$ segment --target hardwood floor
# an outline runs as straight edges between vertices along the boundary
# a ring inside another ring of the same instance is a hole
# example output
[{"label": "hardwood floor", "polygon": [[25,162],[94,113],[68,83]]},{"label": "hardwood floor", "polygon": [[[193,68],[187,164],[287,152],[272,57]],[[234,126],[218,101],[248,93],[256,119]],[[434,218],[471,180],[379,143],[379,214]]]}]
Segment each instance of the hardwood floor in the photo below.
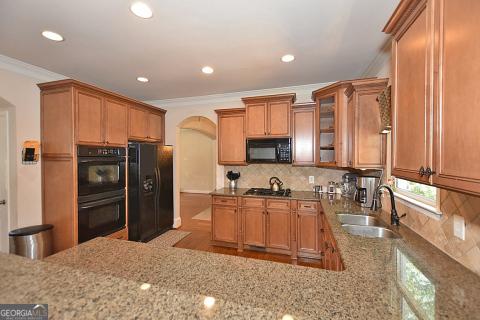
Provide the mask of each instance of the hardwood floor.
[{"label": "hardwood floor", "polygon": [[[291,264],[292,262],[289,256],[246,250],[238,253],[236,248],[230,248],[215,246],[211,244],[211,226],[210,221],[192,219],[195,215],[208,208],[211,204],[211,196],[204,194],[181,193],[180,200],[180,208],[182,224],[179,230],[189,231],[192,233],[183,239],[174,246],[176,247],[218,253],[257,259],[266,260]],[[297,265],[308,266],[308,267],[321,268],[321,261],[310,259],[298,259]]]}]

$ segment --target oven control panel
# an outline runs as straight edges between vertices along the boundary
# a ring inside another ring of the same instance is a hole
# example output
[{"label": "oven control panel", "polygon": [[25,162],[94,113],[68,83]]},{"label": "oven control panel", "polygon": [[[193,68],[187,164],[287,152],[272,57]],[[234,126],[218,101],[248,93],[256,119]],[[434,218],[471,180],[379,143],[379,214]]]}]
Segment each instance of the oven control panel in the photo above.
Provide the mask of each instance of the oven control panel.
[{"label": "oven control panel", "polygon": [[83,157],[114,157],[125,156],[126,152],[125,148],[109,147],[103,147],[83,146],[79,146],[78,149],[78,156]]}]

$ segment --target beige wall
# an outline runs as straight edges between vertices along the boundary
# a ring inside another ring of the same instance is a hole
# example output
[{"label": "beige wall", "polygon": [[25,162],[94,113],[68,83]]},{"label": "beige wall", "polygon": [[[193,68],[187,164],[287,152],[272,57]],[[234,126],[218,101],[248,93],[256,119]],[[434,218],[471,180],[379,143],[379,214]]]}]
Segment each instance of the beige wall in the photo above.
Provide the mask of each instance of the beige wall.
[{"label": "beige wall", "polygon": [[42,69],[25,64],[13,59],[0,55],[0,97],[10,113],[10,117],[13,134],[9,138],[11,146],[10,176],[12,180],[9,203],[12,214],[10,229],[42,223],[41,206],[41,163],[30,165],[22,164],[21,159],[22,143],[26,140],[40,140],[40,92],[36,84],[42,82],[56,80],[65,77],[54,74]]},{"label": "beige wall", "polygon": [[[401,220],[402,224],[409,227],[438,248],[469,269],[480,275],[480,198],[446,190],[440,190],[440,208],[443,214],[441,218],[430,217],[411,206],[397,200],[396,205],[399,215],[407,213],[406,217]],[[390,77],[390,65],[391,61],[389,51],[388,43],[369,67],[364,75],[367,76]],[[453,215],[460,215],[465,219],[466,229],[466,240],[461,240],[453,235]],[[387,150],[388,167],[387,172],[391,172],[391,135],[389,135],[389,142]],[[385,198],[383,201],[385,211],[390,209],[390,203]],[[389,212],[384,211],[384,215],[389,215]]]},{"label": "beige wall", "polygon": [[197,130],[187,129],[181,129],[180,134],[180,192],[212,192],[215,188],[215,165],[216,161],[215,156],[216,141],[205,134]]}]

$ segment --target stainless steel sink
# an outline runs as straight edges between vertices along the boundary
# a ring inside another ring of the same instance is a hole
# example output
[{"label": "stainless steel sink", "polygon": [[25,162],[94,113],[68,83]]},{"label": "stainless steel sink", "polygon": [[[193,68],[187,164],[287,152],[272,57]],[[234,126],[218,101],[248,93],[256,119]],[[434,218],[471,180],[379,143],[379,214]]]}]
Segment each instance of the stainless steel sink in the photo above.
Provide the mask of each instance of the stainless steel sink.
[{"label": "stainless steel sink", "polygon": [[385,226],[385,224],[381,222],[381,220],[373,216],[361,215],[342,213],[337,213],[337,218],[341,224],[348,224],[366,226]]},{"label": "stainless steel sink", "polygon": [[401,238],[401,236],[393,231],[384,227],[363,225],[346,224],[342,224],[342,226],[348,233],[361,236],[375,238],[385,238],[394,239]]}]

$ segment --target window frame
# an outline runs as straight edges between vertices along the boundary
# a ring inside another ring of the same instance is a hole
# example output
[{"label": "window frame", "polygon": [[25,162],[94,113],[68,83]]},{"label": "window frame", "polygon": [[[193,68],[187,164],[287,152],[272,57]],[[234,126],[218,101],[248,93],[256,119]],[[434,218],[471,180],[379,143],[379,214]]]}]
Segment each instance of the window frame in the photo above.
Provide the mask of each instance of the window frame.
[{"label": "window frame", "polygon": [[440,220],[443,214],[440,208],[440,188],[432,186],[436,189],[436,201],[430,201],[424,197],[415,194],[398,188],[396,183],[397,179],[405,180],[413,183],[422,184],[417,182],[405,179],[392,176],[394,179],[393,185],[394,189],[394,194],[396,198],[400,202],[409,207],[426,215],[431,218],[436,220]]}]

